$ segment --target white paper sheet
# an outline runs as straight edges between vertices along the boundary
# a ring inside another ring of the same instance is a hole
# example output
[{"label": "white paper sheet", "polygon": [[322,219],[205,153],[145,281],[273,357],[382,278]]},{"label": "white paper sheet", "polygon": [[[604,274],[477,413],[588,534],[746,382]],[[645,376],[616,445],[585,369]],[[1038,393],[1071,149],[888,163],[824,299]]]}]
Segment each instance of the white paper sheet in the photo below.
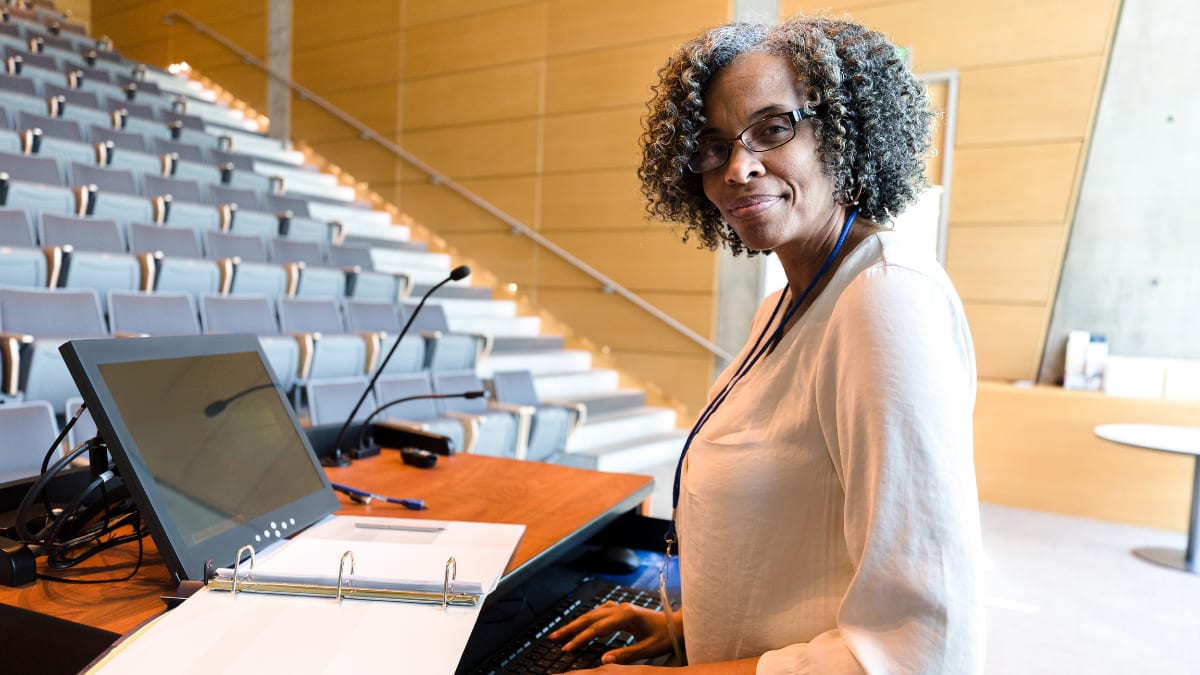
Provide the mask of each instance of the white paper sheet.
[{"label": "white paper sheet", "polygon": [[[338,601],[330,599],[212,591],[205,589],[126,641],[91,672],[114,673],[342,673],[382,667],[391,672],[431,674],[453,673],[476,621],[480,607],[471,608],[355,600]],[[418,579],[441,579],[447,556],[456,558],[459,579],[482,582],[485,589],[494,589],[525,528],[514,525],[345,517],[331,518],[256,561],[256,569],[303,574],[335,574],[343,551],[354,550],[357,574],[375,577]],[[406,525],[446,528],[436,533],[358,528],[355,523]]]}]

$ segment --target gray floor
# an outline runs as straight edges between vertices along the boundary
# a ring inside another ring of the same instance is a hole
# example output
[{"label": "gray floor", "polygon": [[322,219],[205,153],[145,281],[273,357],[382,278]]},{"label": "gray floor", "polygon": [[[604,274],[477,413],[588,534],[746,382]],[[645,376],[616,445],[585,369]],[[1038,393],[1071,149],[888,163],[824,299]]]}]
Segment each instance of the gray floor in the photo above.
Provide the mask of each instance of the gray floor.
[{"label": "gray floor", "polygon": [[[1149,546],[1183,548],[1184,534],[986,504],[982,505],[988,633],[987,671],[990,675],[1137,674],[1200,674],[1200,575],[1191,575],[1150,564],[1134,556],[1131,549]],[[674,464],[653,469],[657,481],[652,506],[653,515],[669,518]]]}]

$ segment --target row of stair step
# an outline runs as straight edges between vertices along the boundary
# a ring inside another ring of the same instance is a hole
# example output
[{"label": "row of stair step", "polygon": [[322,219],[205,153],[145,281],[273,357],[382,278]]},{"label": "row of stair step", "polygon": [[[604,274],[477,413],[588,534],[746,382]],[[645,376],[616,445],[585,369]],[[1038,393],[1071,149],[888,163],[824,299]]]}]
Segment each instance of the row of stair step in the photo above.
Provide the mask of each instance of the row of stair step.
[{"label": "row of stair step", "polygon": [[[532,371],[539,399],[582,402],[589,412],[585,423],[573,434],[566,447],[574,465],[603,471],[657,473],[677,459],[687,433],[678,429],[675,410],[646,405],[644,391],[620,387],[617,371],[592,368],[590,352],[566,349],[560,336],[542,336],[540,318],[517,316],[514,301],[492,299],[490,289],[471,287],[467,281],[445,285],[430,302],[441,304],[453,332],[475,332],[493,335],[493,352],[478,367],[482,378],[496,371],[522,369]],[[221,126],[210,130],[232,136],[237,151],[256,157],[255,172],[282,177],[288,190],[311,198],[309,209],[313,218],[343,222],[347,243],[371,246],[373,263],[378,271],[406,273],[413,282],[413,299],[447,277],[452,266],[449,255],[429,252],[425,244],[411,241],[409,227],[392,223],[391,215],[354,201],[354,190],[338,183],[336,178],[303,163],[303,155],[277,139],[227,127],[242,126],[237,111],[222,112],[213,97],[180,78],[168,84],[197,101],[190,107]]]}]

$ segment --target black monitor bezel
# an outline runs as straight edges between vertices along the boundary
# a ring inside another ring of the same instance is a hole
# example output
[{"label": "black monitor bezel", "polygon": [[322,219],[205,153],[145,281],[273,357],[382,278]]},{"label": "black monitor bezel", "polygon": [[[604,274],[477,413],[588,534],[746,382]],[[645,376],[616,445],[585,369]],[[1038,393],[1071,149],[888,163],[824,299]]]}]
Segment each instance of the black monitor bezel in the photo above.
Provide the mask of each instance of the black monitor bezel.
[{"label": "black monitor bezel", "polygon": [[[298,532],[336,511],[340,504],[288,400],[268,363],[257,336],[248,334],[211,335],[73,340],[62,344],[60,351],[117,469],[128,488],[166,565],[176,581],[203,579],[206,564],[211,560],[220,567],[231,566],[241,545],[254,544],[254,535],[264,530],[264,524],[280,518],[296,519],[289,532]],[[103,364],[239,353],[257,353],[314,469],[323,487],[275,510],[240,524],[196,545],[190,545],[181,530],[168,514],[159,513],[150,494],[158,489],[99,369]]]}]

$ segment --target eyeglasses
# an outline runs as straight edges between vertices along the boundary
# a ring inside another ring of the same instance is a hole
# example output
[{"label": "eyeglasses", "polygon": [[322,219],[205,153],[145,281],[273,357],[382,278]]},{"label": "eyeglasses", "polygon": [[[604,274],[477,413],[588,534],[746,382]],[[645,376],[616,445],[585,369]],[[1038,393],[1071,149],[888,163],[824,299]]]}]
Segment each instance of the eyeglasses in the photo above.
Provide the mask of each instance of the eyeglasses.
[{"label": "eyeglasses", "polygon": [[718,169],[727,163],[731,155],[733,142],[738,140],[749,150],[755,152],[764,152],[784,145],[795,137],[795,125],[802,120],[812,117],[816,114],[799,108],[791,111],[770,116],[747,127],[733,139],[723,140],[703,140],[686,165],[691,172],[699,174]]}]

